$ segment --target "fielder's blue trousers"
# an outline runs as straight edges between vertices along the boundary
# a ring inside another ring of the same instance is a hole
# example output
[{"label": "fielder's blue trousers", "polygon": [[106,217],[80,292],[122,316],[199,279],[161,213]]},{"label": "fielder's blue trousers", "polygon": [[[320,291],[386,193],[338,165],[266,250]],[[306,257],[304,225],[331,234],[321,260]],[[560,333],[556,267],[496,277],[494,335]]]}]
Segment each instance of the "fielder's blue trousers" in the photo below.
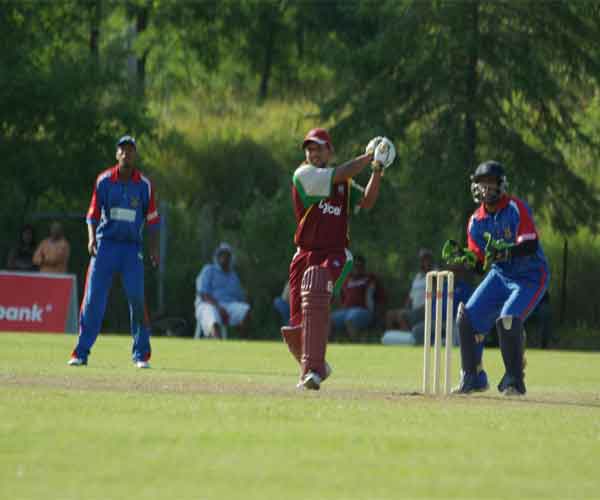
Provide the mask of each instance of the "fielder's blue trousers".
[{"label": "fielder's blue trousers", "polygon": [[100,331],[114,274],[120,273],[129,305],[131,333],[133,338],[132,355],[133,361],[147,361],[151,356],[150,331],[145,314],[143,256],[141,246],[135,243],[106,240],[101,240],[98,245],[96,256],[91,258],[87,274],[80,314],[79,338],[73,354],[85,362]]}]

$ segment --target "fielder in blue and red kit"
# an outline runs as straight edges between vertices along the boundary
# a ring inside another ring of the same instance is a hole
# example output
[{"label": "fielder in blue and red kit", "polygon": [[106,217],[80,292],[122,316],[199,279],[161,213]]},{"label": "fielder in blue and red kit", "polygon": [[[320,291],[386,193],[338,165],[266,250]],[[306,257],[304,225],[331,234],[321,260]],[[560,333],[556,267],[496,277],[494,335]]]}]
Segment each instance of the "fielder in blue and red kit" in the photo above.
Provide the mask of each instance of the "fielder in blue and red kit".
[{"label": "fielder in blue and red kit", "polygon": [[489,272],[456,316],[461,343],[462,374],[460,386],[454,392],[463,393],[486,390],[488,386],[487,375],[482,368],[483,338],[496,325],[506,372],[497,389],[506,394],[525,394],[523,353],[524,349],[523,324],[542,298],[548,287],[549,279],[549,270],[529,206],[523,201],[506,193],[507,184],[503,166],[496,161],[488,161],[478,166],[472,178],[471,188],[475,200],[481,205],[469,219],[467,236],[469,251],[475,254],[479,268]]},{"label": "fielder in blue and red kit", "polygon": [[146,224],[152,232],[150,253],[154,263],[158,262],[158,229],[160,220],[155,204],[154,191],[151,183],[134,165],[136,154],[135,140],[129,136],[123,136],[117,144],[117,159],[119,163],[101,173],[97,178],[86,219],[88,226],[90,259],[80,313],[80,322],[78,342],[72,354],[70,365],[84,365],[100,330],[114,273],[120,273],[129,304],[131,332],[133,338],[132,357],[138,368],[148,368],[151,353],[149,324],[145,312],[143,250],[143,229]]}]

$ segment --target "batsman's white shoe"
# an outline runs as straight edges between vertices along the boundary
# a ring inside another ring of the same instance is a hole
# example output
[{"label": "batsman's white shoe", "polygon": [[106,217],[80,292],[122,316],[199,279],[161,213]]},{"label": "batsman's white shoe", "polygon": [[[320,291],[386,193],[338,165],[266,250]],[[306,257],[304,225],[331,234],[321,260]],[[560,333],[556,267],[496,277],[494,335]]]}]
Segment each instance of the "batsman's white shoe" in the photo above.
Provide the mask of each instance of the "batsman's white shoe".
[{"label": "batsman's white shoe", "polygon": [[[325,362],[325,375],[324,377],[320,379],[322,384],[327,378],[329,378],[333,371],[332,367],[328,364],[330,363]],[[305,377],[300,379],[300,380],[296,386],[296,388],[302,390],[306,389],[304,382]]]},{"label": "batsman's white shoe", "polygon": [[148,369],[151,367],[149,362],[147,361],[146,361],[139,360],[135,362],[135,366],[138,368],[143,369]]},{"label": "batsman's white shoe", "polygon": [[322,379],[316,372],[310,371],[304,377],[302,381],[302,385],[304,389],[311,390],[319,390],[321,385]]},{"label": "batsman's white shoe", "polygon": [[68,362],[67,364],[70,366],[85,366],[87,365],[87,361],[84,360],[77,357],[71,357]]}]

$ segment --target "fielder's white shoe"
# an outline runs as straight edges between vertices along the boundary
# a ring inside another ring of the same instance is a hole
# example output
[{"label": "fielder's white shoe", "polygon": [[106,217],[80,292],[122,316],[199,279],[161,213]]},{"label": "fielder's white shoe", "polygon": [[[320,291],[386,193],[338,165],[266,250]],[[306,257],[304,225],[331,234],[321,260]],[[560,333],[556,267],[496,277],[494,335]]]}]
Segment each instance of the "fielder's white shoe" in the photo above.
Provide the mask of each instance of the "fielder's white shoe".
[{"label": "fielder's white shoe", "polygon": [[83,366],[87,365],[87,362],[77,357],[71,357],[68,362],[67,364],[70,366]]},{"label": "fielder's white shoe", "polygon": [[135,362],[136,367],[142,369],[146,369],[150,368],[150,363],[147,361],[145,361],[139,360]]}]

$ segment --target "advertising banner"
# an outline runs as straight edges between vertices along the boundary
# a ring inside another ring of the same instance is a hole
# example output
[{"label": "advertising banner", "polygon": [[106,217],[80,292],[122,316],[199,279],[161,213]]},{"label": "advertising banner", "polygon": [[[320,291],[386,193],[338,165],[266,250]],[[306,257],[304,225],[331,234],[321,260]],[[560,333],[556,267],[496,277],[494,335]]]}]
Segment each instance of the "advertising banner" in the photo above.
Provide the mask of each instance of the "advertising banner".
[{"label": "advertising banner", "polygon": [[77,287],[76,276],[71,274],[33,273],[0,271],[0,332],[25,332],[76,333],[78,320],[77,307]]}]

